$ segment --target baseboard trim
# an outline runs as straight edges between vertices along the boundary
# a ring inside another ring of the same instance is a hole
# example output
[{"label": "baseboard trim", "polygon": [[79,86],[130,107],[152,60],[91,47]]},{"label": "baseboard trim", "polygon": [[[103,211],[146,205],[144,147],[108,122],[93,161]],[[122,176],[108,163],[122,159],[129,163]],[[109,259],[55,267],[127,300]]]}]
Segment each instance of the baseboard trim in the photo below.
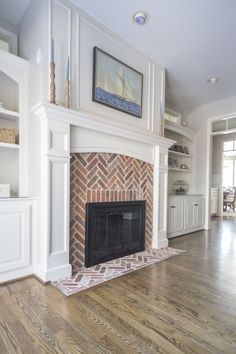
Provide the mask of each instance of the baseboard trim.
[{"label": "baseboard trim", "polygon": [[46,271],[43,271],[40,267],[36,266],[34,268],[34,274],[38,280],[44,283],[44,284],[48,282],[58,280],[64,278],[68,276],[71,276],[72,272],[72,268],[70,264],[69,264],[58,267],[56,267]]},{"label": "baseboard trim", "polygon": [[33,275],[33,269],[31,266],[24,269],[22,269],[11,271],[1,274],[0,275],[0,285],[8,284],[9,283],[24,279],[29,277]]},{"label": "baseboard trim", "polygon": [[183,230],[178,232],[172,233],[174,234],[169,234],[167,235],[168,239],[173,238],[178,236],[182,236],[193,233],[199,231],[206,229],[202,226],[201,227],[197,227],[190,229]]},{"label": "baseboard trim", "polygon": [[166,240],[162,240],[158,241],[158,248],[162,248],[167,247],[169,242],[168,243],[168,239],[164,239]]}]

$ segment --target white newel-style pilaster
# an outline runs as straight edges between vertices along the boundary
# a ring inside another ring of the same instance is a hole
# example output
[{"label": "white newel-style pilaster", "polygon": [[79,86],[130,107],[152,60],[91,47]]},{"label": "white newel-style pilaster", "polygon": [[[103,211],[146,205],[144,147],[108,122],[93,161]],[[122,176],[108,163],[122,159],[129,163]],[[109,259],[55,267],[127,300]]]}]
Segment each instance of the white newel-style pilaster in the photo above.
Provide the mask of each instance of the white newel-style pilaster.
[{"label": "white newel-style pilaster", "polygon": [[167,200],[168,178],[168,149],[169,145],[164,146],[155,146],[154,151],[154,174],[153,197],[153,240],[152,247],[155,248],[165,247],[168,245],[167,232],[167,213],[166,215],[167,207]]},{"label": "white newel-style pilaster", "polygon": [[173,141],[139,129],[134,130],[128,125],[115,124],[111,119],[99,119],[86,113],[67,109],[49,104],[40,104],[31,111],[40,119],[41,133],[40,141],[41,147],[40,154],[41,188],[39,196],[39,227],[40,231],[38,237],[40,241],[36,251],[35,259],[37,259],[34,269],[37,276],[46,281],[62,278],[71,274],[71,266],[69,262],[69,185],[70,151],[77,152],[109,152],[127,155],[145,161],[154,165],[153,212],[153,248],[166,247],[168,243],[167,236],[166,216],[167,208],[167,186],[168,164],[168,148],[172,145]]},{"label": "white newel-style pilaster", "polygon": [[41,198],[40,202],[41,226],[41,255],[37,258],[41,260],[35,267],[35,274],[45,281],[53,280],[71,275],[71,266],[69,263],[69,181],[70,155],[70,125],[64,122],[60,122],[50,118],[42,114],[41,119]]}]

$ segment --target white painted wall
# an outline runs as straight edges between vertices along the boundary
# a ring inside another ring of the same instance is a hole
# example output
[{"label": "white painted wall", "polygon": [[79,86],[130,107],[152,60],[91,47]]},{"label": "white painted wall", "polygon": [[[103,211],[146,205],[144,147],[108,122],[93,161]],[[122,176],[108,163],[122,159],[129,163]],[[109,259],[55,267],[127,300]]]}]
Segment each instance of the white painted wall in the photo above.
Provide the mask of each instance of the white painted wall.
[{"label": "white painted wall", "polygon": [[[32,106],[39,102],[48,102],[49,72],[51,38],[54,38],[56,70],[56,100],[59,105],[64,105],[64,83],[66,75],[67,60],[70,56],[71,76],[71,108],[91,114],[98,119],[109,118],[120,124],[126,124],[129,130],[138,129],[144,130],[159,135],[161,107],[164,107],[165,71],[160,65],[139,51],[84,13],[69,1],[65,0],[32,0],[22,20],[19,28],[20,50],[20,55],[26,58],[32,63],[30,92],[31,92],[30,104]],[[97,46],[140,72],[144,74],[143,89],[143,115],[140,119],[97,103],[92,101],[93,46]],[[36,64],[37,55],[41,49],[42,58],[40,63]]]}]

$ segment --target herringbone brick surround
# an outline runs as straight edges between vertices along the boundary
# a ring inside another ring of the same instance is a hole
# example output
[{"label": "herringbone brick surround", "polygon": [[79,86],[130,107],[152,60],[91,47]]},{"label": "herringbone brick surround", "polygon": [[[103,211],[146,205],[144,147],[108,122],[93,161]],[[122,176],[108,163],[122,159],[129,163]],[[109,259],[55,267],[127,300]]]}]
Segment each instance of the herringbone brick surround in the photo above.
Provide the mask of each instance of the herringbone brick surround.
[{"label": "herringbone brick surround", "polygon": [[74,271],[79,269],[84,266],[85,246],[85,210],[86,202],[126,201],[139,200],[146,200],[146,232],[145,236],[146,244],[146,248],[151,247],[152,239],[153,184],[153,167],[151,164],[126,156],[116,154],[100,153],[77,153],[71,155],[71,207],[70,238],[70,261]]}]

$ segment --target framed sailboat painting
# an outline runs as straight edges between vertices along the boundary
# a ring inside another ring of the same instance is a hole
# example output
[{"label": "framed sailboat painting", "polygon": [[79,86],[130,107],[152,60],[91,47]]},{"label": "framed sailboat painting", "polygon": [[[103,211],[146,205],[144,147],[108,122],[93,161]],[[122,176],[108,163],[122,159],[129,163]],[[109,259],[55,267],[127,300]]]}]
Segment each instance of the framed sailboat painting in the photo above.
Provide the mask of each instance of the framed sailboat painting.
[{"label": "framed sailboat painting", "polygon": [[92,99],[96,102],[135,116],[141,119],[142,115],[142,101],[143,79],[143,74],[139,72],[100,49],[94,46],[93,59],[93,94]]}]

